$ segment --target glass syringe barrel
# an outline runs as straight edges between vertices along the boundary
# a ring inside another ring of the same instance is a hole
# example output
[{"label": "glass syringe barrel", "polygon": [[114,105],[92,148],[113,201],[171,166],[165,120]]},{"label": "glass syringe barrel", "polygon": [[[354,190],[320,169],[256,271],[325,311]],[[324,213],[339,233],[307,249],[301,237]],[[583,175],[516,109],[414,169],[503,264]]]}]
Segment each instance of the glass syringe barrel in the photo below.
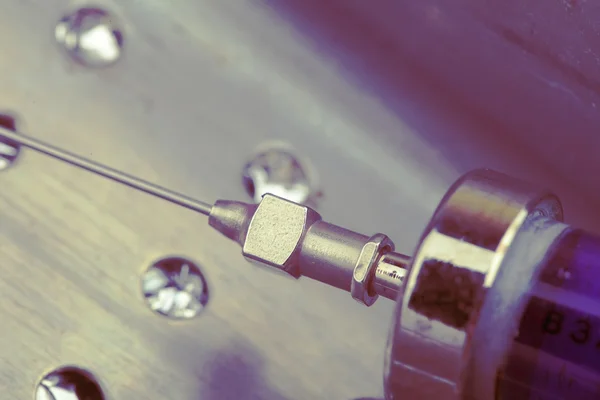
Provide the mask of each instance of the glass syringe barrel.
[{"label": "glass syringe barrel", "polygon": [[580,230],[568,229],[549,249],[547,258],[540,268],[540,274],[527,297],[525,309],[520,321],[518,332],[509,350],[506,365],[499,373],[498,392],[499,399],[522,400],[536,399],[543,400],[568,399],[589,400],[600,398],[600,238]]}]

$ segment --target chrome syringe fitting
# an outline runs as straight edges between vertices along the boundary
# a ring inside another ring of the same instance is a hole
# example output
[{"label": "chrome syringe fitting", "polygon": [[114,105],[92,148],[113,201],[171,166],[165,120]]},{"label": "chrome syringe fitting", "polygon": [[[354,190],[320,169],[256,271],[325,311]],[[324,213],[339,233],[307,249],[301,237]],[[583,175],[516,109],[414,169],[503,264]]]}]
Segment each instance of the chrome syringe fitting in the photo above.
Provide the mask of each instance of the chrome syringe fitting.
[{"label": "chrome syringe fitting", "polygon": [[251,261],[277,269],[297,278],[307,276],[350,292],[354,298],[369,306],[380,295],[394,300],[407,272],[408,257],[393,252],[393,243],[385,236],[380,234],[370,237],[324,222],[317,212],[308,207],[291,202],[269,194],[257,205],[231,201],[218,200],[214,206],[149,182],[64,150],[29,136],[0,127],[0,137],[14,142],[38,152],[185,208],[209,216],[210,225],[227,237],[239,243],[242,247],[244,256]]},{"label": "chrome syringe fitting", "polygon": [[319,213],[309,207],[292,202],[267,193],[258,205],[229,201],[217,201],[213,207],[209,217],[209,224],[227,237],[239,243],[245,258],[253,263],[273,268],[297,278],[305,276],[344,290],[350,292],[353,298],[368,306],[372,305],[380,295],[395,300],[407,272],[409,257],[394,252],[394,244],[386,235],[378,234],[369,237],[323,221]]}]

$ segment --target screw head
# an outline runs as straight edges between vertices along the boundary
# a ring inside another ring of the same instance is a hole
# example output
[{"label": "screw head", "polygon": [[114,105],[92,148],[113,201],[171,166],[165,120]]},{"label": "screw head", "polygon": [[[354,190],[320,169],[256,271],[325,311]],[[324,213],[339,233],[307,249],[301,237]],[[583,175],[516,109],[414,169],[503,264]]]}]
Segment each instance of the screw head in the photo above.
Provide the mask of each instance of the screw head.
[{"label": "screw head", "polygon": [[[13,165],[16,161],[20,153],[21,149],[21,145],[11,140],[5,138],[0,135],[0,171],[6,170]],[[14,132],[16,131],[16,122],[14,118],[9,115],[0,114],[0,126]]]},{"label": "screw head", "polygon": [[104,400],[105,398],[102,390],[99,384],[93,375],[89,372],[80,368],[71,366],[67,366],[55,370],[43,377],[37,386],[35,394],[35,400]]},{"label": "screw head", "polygon": [[208,303],[209,295],[208,284],[200,268],[196,263],[181,257],[167,257],[153,263],[142,276],[142,290],[149,308],[159,314],[174,319],[190,319],[199,315]]},{"label": "screw head", "polygon": [[123,37],[121,28],[117,24],[115,17],[104,10],[99,8],[84,7],[78,9],[62,18],[55,28],[55,40],[63,47],[73,60],[84,66],[94,68],[105,67],[114,63],[120,58],[123,46]]},{"label": "screw head", "polygon": [[279,144],[265,146],[257,152],[245,165],[242,172],[242,181],[247,193],[251,196],[256,203],[260,202],[263,196],[267,193],[301,204],[313,203],[320,194],[315,189],[315,175],[307,166],[307,161],[299,159],[289,147]]}]

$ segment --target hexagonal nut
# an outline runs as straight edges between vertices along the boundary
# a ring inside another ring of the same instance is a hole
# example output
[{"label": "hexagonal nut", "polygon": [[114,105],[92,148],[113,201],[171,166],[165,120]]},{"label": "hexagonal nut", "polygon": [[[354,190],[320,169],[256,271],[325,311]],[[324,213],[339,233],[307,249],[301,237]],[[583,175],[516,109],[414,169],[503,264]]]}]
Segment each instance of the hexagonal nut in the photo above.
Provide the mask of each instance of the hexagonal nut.
[{"label": "hexagonal nut", "polygon": [[394,244],[385,234],[374,234],[363,247],[353,272],[353,277],[351,285],[351,294],[354,299],[370,307],[379,297],[370,290],[371,282],[373,278],[378,258],[385,250],[390,251],[394,251]]},{"label": "hexagonal nut", "polygon": [[306,232],[310,226],[321,219],[320,215],[311,208],[298,204],[270,194],[266,194],[258,206],[250,222],[242,249],[243,255],[251,262],[276,268],[291,275],[296,278],[300,277],[297,259],[300,245]]}]

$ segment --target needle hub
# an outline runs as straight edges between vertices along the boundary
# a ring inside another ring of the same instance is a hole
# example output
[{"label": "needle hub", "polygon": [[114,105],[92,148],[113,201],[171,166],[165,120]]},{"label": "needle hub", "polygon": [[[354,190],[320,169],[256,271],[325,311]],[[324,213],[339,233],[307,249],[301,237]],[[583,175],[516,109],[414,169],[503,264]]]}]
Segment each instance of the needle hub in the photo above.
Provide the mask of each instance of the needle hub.
[{"label": "needle hub", "polygon": [[386,235],[378,234],[369,237],[323,221],[319,213],[309,207],[289,201],[271,194],[266,194],[258,205],[229,201],[216,201],[209,216],[209,224],[224,235],[240,244],[244,257],[253,263],[286,273],[295,278],[305,276],[349,292],[358,301],[368,306],[372,305],[380,295],[390,299],[395,300],[406,276],[410,259],[406,256],[394,252],[394,244]]}]

